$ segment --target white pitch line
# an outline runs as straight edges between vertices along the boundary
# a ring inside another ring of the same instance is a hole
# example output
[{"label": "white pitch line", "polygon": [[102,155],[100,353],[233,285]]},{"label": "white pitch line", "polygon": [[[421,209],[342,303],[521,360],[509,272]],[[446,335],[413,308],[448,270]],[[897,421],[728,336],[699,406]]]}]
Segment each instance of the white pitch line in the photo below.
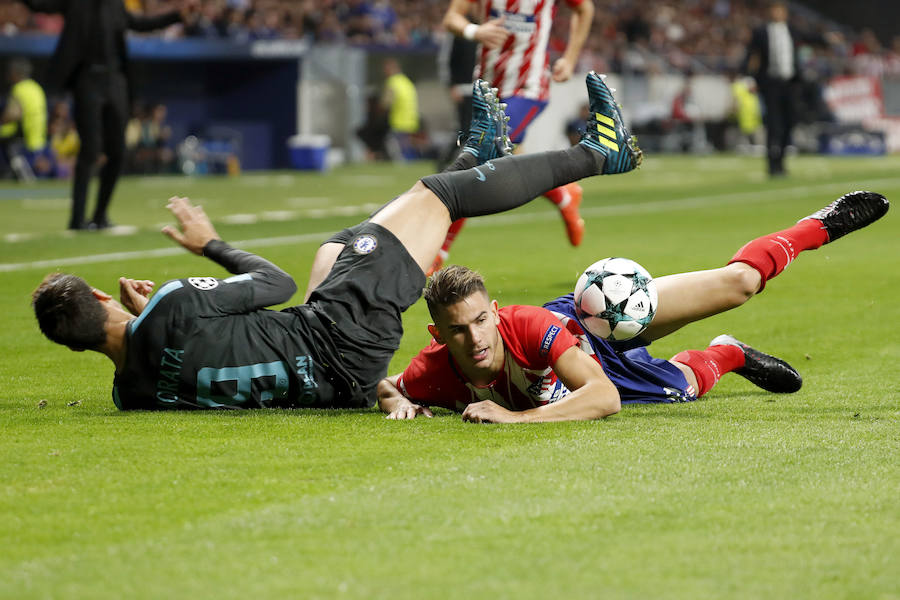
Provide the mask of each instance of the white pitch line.
[{"label": "white pitch line", "polygon": [[[12,263],[0,264],[0,272],[8,272],[32,269],[41,269],[130,260],[171,256],[186,253],[184,249],[178,246],[146,250],[97,254],[36,261],[25,263]],[[309,242],[322,241],[335,232],[314,233],[236,241],[229,243],[236,247],[250,246],[255,247],[267,247]]]},{"label": "white pitch line", "polygon": [[[795,186],[795,187],[690,197],[678,199],[592,207],[581,207],[580,214],[585,217],[612,216],[686,210],[706,207],[711,205],[750,204],[769,202],[779,200],[791,194],[800,193],[806,194],[831,192],[836,193],[847,189],[847,182],[834,182],[810,186]],[[518,223],[539,220],[552,213],[543,212],[512,215],[501,214],[482,217],[471,221],[470,226],[490,226],[499,223]],[[872,189],[881,186],[896,185],[900,179],[895,177],[868,181],[865,187]]]},{"label": "white pitch line", "polygon": [[[582,215],[591,217],[635,214],[695,209],[712,205],[735,204],[751,204],[775,201],[793,193],[813,193],[847,189],[847,182],[833,182],[812,186],[800,186],[775,189],[691,197],[674,200],[604,206],[581,209]],[[185,251],[179,247],[170,247],[149,250],[88,255],[18,263],[0,264],[0,272],[7,272],[109,262],[178,255]],[[324,241],[333,231],[236,241],[230,243],[237,247],[269,247],[301,243]],[[547,220],[552,218],[559,213],[555,210],[511,215],[494,215],[473,220],[470,225],[476,227]],[[896,184],[900,178],[895,177],[868,181],[866,187],[875,188],[879,186]],[[343,207],[351,210],[351,214],[358,214],[360,207]],[[338,206],[334,212],[342,212]]]}]

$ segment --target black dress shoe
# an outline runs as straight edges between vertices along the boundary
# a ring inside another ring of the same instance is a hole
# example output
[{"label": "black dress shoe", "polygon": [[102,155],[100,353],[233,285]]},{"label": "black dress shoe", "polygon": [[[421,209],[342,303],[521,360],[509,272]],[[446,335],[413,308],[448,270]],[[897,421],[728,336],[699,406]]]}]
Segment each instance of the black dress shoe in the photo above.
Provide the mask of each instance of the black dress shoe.
[{"label": "black dress shoe", "polygon": [[115,226],[112,222],[106,219],[101,220],[92,220],[87,224],[87,228],[91,230],[104,230],[109,229]]}]

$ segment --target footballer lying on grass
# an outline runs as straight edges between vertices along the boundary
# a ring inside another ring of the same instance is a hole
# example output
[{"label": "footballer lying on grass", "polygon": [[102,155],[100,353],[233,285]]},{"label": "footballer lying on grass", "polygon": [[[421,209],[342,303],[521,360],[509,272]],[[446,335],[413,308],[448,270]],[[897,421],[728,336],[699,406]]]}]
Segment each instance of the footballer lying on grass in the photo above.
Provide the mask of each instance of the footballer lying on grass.
[{"label": "footballer lying on grass", "polygon": [[[656,278],[658,297],[656,314],[641,336],[625,342],[608,341],[590,333],[582,321],[571,293],[546,303],[544,308],[521,306],[500,307],[489,297],[480,275],[464,267],[452,266],[434,273],[424,294],[433,323],[427,327],[435,340],[418,354],[401,374],[382,380],[378,387],[379,406],[392,419],[409,419],[421,414],[433,416],[427,406],[438,406],[461,412],[466,421],[503,423],[595,419],[618,412],[622,403],[666,403],[695,400],[710,390],[725,373],[735,371],[766,391],[786,393],[801,389],[801,377],[788,363],[763,353],[727,335],[716,336],[705,351],[685,350],[668,361],[651,357],[643,346],[692,322],[735,308],[763,290],[767,281],[784,270],[801,251],[814,249],[875,221],[886,213],[890,204],[883,196],[870,192],[851,192],[789,228],[754,240],[743,246],[725,267]],[[605,376],[584,378],[583,357],[591,355],[602,368]]]},{"label": "footballer lying on grass", "polygon": [[[469,139],[450,171],[426,177],[361,224],[340,252],[307,303],[275,312],[263,308],[287,301],[297,289],[291,277],[269,261],[223,243],[204,212],[184,198],[173,197],[168,204],[181,229],[167,226],[163,232],[191,252],[207,256],[236,276],[225,279],[197,277],[169,281],[150,298],[153,282],[121,278],[121,303],[73,275],[49,274],[33,294],[33,306],[42,332],[53,341],[77,350],[93,350],[107,355],[116,367],[113,398],[119,409],[302,407],[365,407],[375,405],[377,387],[402,336],[401,313],[418,299],[425,285],[424,270],[431,265],[453,220],[511,210],[554,188],[591,175],[624,173],[638,166],[642,155],[624,125],[612,94],[595,72],[586,77],[591,113],[582,141],[567,150],[510,157],[506,118],[495,93],[482,81],[475,82]],[[600,367],[585,356],[586,377],[605,378]]]}]

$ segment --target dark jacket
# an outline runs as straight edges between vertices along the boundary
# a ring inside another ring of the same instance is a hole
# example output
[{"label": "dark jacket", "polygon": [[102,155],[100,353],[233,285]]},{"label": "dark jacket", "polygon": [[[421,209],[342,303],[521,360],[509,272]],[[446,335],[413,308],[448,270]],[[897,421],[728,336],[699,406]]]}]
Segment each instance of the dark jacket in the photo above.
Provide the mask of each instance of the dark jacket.
[{"label": "dark jacket", "polygon": [[[771,80],[768,74],[769,66],[769,39],[767,24],[755,29],[747,49],[743,71],[754,77],[761,89]],[[788,27],[793,46],[794,80],[799,79],[800,65],[798,51],[799,45],[804,41],[792,27]]]},{"label": "dark jacket", "polygon": [[150,17],[134,14],[126,10],[121,0],[22,0],[33,12],[60,13],[64,15],[65,23],[49,65],[48,87],[59,89],[72,87],[75,79],[84,63],[90,45],[88,38],[93,28],[93,22],[97,19],[95,7],[108,12],[106,22],[111,24],[118,58],[127,78],[129,74],[125,34],[127,30],[149,31],[165,27],[181,21],[180,13],[176,11]]}]

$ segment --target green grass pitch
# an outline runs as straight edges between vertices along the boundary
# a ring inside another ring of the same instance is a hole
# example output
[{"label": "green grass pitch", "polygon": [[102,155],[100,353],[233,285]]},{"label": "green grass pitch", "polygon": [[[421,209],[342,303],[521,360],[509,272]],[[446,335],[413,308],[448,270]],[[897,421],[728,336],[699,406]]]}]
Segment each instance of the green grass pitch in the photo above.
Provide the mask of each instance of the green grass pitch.
[{"label": "green grass pitch", "polygon": [[[410,422],[387,422],[377,411],[265,411],[165,414],[116,412],[110,397],[112,367],[104,356],[71,352],[42,339],[29,309],[29,294],[47,271],[72,271],[113,293],[120,274],[156,280],[223,273],[216,265],[173,248],[157,229],[170,220],[163,205],[175,193],[203,203],[225,239],[270,258],[296,277],[302,291],[317,242],[410,186],[430,165],[344,167],[325,175],[281,172],[218,179],[128,178],[119,185],[112,220],[138,227],[128,235],[61,233],[69,209],[67,184],[0,185],[0,349],[0,598],[391,598],[867,598],[900,599],[900,341],[900,223],[897,206],[880,223],[805,255],[741,309],[694,324],[651,346],[655,356],[667,357],[726,332],[788,360],[803,373],[804,388],[792,396],[771,396],[730,374],[701,402],[629,408],[604,421],[523,426],[471,426],[448,412]],[[539,303],[570,290],[581,268],[612,254],[634,258],[656,275],[721,266],[745,240],[788,226],[848,190],[871,189],[900,200],[900,157],[853,159],[795,158],[788,179],[765,179],[761,157],[650,157],[638,173],[584,181],[587,235],[581,248],[570,248],[551,204],[541,199],[507,215],[470,221],[454,248],[452,260],[481,270],[499,303]],[[405,315],[406,337],[391,366],[398,371],[427,340],[427,311],[420,302]]]}]

